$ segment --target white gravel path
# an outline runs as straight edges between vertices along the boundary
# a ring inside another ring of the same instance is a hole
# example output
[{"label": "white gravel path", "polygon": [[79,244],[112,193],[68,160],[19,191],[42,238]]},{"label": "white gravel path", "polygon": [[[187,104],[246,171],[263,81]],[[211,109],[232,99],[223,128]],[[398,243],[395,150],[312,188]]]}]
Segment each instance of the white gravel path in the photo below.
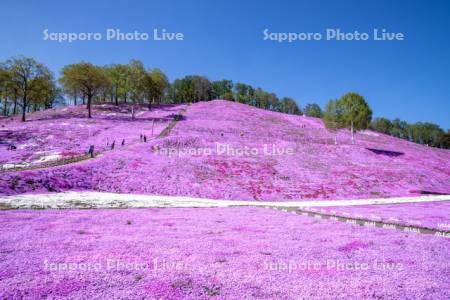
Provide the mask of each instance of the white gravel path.
[{"label": "white gravel path", "polygon": [[278,202],[260,201],[222,200],[175,196],[163,196],[109,193],[105,192],[95,192],[86,191],[82,192],[69,192],[46,194],[29,194],[0,197],[0,208],[110,208],[133,208],[156,207],[218,207],[241,206],[294,207],[315,207],[338,206],[366,205],[373,204],[389,204],[415,202],[425,202],[450,201],[450,195],[436,195],[412,197],[379,198],[377,199],[358,199],[346,200],[282,201]]}]

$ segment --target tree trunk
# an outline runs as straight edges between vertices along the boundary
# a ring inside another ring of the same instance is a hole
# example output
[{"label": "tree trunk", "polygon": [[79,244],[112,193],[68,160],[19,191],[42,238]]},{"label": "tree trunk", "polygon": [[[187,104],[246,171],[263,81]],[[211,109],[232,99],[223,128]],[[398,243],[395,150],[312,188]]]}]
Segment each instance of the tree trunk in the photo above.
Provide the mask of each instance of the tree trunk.
[{"label": "tree trunk", "polygon": [[117,85],[114,90],[114,96],[113,94],[114,98],[115,103],[116,101],[116,106],[119,106],[119,97],[117,95]]},{"label": "tree trunk", "polygon": [[27,102],[27,93],[25,90],[23,98],[22,111],[22,122],[25,122],[26,121],[26,117],[25,114],[26,116]]},{"label": "tree trunk", "polygon": [[7,101],[8,99],[6,95],[5,94],[4,102],[3,113],[6,117],[7,115],[8,110],[7,107],[8,101]]},{"label": "tree trunk", "polygon": [[132,109],[132,118],[134,121],[135,117],[134,104],[134,103],[132,105],[131,111]]},{"label": "tree trunk", "polygon": [[88,94],[87,109],[88,107],[88,118],[89,118],[93,117],[91,115],[91,109],[92,95],[90,94]]},{"label": "tree trunk", "polygon": [[85,96],[83,93],[82,99],[82,103],[84,106],[85,102]]},{"label": "tree trunk", "polygon": [[77,96],[75,93],[74,98],[74,104],[76,107],[77,103]]},{"label": "tree trunk", "polygon": [[118,101],[117,86],[115,88],[114,98],[115,100],[115,105],[118,106],[119,105]]},{"label": "tree trunk", "polygon": [[355,144],[354,133],[353,121],[351,121],[351,134],[352,144]]},{"label": "tree trunk", "polygon": [[21,117],[22,122],[25,122],[26,120],[26,116],[25,118],[26,112],[26,105],[24,100],[24,103],[22,105],[22,119]]},{"label": "tree trunk", "polygon": [[14,102],[13,111],[13,115],[15,115],[17,111],[17,95],[14,95]]}]

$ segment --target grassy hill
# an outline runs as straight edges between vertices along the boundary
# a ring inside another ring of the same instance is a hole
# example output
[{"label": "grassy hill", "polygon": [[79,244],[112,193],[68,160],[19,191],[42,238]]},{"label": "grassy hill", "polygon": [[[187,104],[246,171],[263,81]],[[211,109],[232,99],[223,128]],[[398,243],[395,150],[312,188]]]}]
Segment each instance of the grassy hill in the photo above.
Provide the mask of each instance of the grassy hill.
[{"label": "grassy hill", "polygon": [[[349,130],[340,130],[336,133],[326,130],[320,119],[276,113],[228,101],[217,100],[185,106],[164,106],[148,111],[146,107],[139,107],[136,120],[131,120],[130,107],[125,105],[118,107],[108,104],[95,106],[93,119],[87,119],[83,106],[73,107],[33,114],[30,121],[25,123],[7,119],[0,121],[0,164],[7,165],[13,163],[38,165],[49,156],[56,159],[69,155],[82,155],[92,144],[100,154],[96,158],[56,167],[19,171],[7,170],[0,173],[0,194],[11,194],[35,192],[53,192],[69,190],[93,190],[114,192],[193,196],[219,199],[272,200],[360,198],[412,195],[435,193],[450,193],[450,151],[427,147],[370,131],[356,133],[356,144],[352,146]],[[148,136],[147,144],[140,141],[140,134]],[[183,108],[188,108],[181,118],[176,117]],[[9,145],[14,145],[16,150],[8,150]],[[111,143],[115,140],[115,148],[111,151]],[[339,142],[335,146],[335,133]],[[125,146],[120,145],[125,138]]]}]

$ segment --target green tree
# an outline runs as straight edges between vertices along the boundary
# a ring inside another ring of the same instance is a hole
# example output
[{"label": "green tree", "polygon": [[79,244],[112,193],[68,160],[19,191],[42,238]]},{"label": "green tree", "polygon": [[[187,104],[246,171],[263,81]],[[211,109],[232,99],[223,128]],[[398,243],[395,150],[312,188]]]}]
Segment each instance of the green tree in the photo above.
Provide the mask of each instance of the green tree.
[{"label": "green tree", "polygon": [[237,83],[234,87],[235,91],[235,98],[237,102],[252,105],[252,102],[255,96],[255,91],[253,87],[249,85],[242,83]]},{"label": "green tree", "polygon": [[37,62],[33,58],[21,57],[17,57],[11,59],[7,61],[7,66],[11,73],[11,81],[18,91],[22,100],[22,121],[25,122],[26,120],[26,114],[28,106],[29,95],[32,90],[36,88],[35,85],[41,80],[51,80],[52,74],[48,68],[42,64]]},{"label": "green tree", "polygon": [[268,93],[268,102],[269,106],[268,109],[272,111],[279,111],[279,100],[276,94],[274,93]]},{"label": "green tree", "polygon": [[192,76],[190,80],[194,94],[194,98],[195,102],[200,101],[206,101],[211,100],[211,95],[212,89],[211,82],[205,77],[195,75],[197,76]]},{"label": "green tree", "polygon": [[450,130],[447,130],[447,132],[442,132],[442,133],[438,135],[438,137],[433,146],[442,148],[446,149],[450,149]]},{"label": "green tree", "polygon": [[172,84],[169,89],[169,95],[173,102],[178,103],[188,102],[189,103],[194,102],[195,95],[194,94],[192,85],[189,77],[187,77],[180,79],[176,79]]},{"label": "green tree", "polygon": [[110,83],[110,87],[109,92],[111,99],[111,101],[115,103],[115,105],[119,105],[119,100],[121,99],[125,101],[129,92],[130,82],[130,70],[127,65],[123,64],[114,64],[106,67],[105,71]]},{"label": "green tree", "polygon": [[7,116],[10,110],[8,106],[8,98],[13,105],[12,113],[14,116],[17,112],[18,101],[20,94],[19,86],[13,80],[13,75],[10,69],[4,63],[0,68],[0,100],[3,94],[4,102],[3,112]]},{"label": "green tree", "polygon": [[437,125],[432,123],[426,122],[418,122],[411,125],[412,140],[417,143],[424,144],[431,146],[434,146],[438,143],[436,143],[445,132]]},{"label": "green tree", "polygon": [[90,63],[80,62],[80,63],[68,65],[63,68],[61,72],[62,75],[60,79],[60,82],[66,91],[74,89],[79,90],[83,95],[87,97],[87,101],[88,117],[91,118],[91,107],[93,98],[99,94],[104,87],[108,85],[108,78],[105,73],[101,68]]},{"label": "green tree", "polygon": [[279,107],[280,112],[296,115],[301,115],[302,112],[301,111],[294,99],[287,97],[285,97],[281,99]]},{"label": "green tree", "polygon": [[318,104],[313,103],[309,103],[305,105],[305,107],[303,111],[304,115],[311,117],[321,118],[323,114],[322,111],[322,110]]},{"label": "green tree", "polygon": [[233,93],[233,88],[234,86],[232,81],[231,80],[227,80],[223,80],[213,81],[211,84],[211,95],[212,99],[234,100]]},{"label": "green tree", "polygon": [[406,121],[402,121],[398,117],[391,122],[392,127],[391,125],[390,135],[400,138],[409,140],[411,139],[410,126]]},{"label": "green tree", "polygon": [[393,130],[393,125],[391,121],[390,120],[386,118],[380,117],[381,118],[376,118],[370,123],[370,127],[372,130],[386,134],[391,134],[392,128]]},{"label": "green tree", "polygon": [[146,92],[147,90],[152,88],[153,83],[148,81],[152,79],[148,75],[141,61],[136,60],[132,60],[129,64],[130,84],[130,99],[132,102],[132,119],[136,118],[135,117],[135,105],[139,103],[143,103],[145,98],[149,93]]},{"label": "green tree", "polygon": [[34,110],[37,110],[37,108],[42,107],[45,109],[52,108],[54,102],[59,95],[60,91],[57,87],[52,77],[40,77],[33,80],[32,84],[33,88],[29,91],[29,97],[30,101],[34,107]]},{"label": "green tree", "polygon": [[355,142],[354,134],[355,130],[362,130],[368,128],[371,121],[372,116],[372,112],[369,106],[365,100],[362,96],[356,93],[351,92],[344,95],[338,100],[337,104],[341,112],[341,116],[342,124],[351,130],[352,144],[356,143]]},{"label": "green tree", "polygon": [[325,109],[323,113],[323,120],[326,128],[331,131],[335,133],[334,143],[337,144],[337,130],[343,126],[342,115],[342,113],[338,104],[338,100],[329,100],[325,107]]},{"label": "green tree", "polygon": [[3,109],[4,115],[7,115],[8,107],[8,99],[10,96],[10,90],[12,75],[11,73],[5,65],[1,64],[0,65],[0,103],[1,105],[3,99]]},{"label": "green tree", "polygon": [[184,78],[175,80],[173,84],[171,85],[169,94],[173,101],[178,103],[185,102],[190,103],[200,101],[206,101],[211,100],[212,92],[212,86],[210,81],[206,77],[195,75],[191,75],[189,76],[185,76]]},{"label": "green tree", "polygon": [[263,109],[269,109],[270,105],[270,97],[269,93],[266,92],[260,88],[257,88],[255,91],[254,95],[256,103],[256,106]]},{"label": "green tree", "polygon": [[195,95],[193,90],[193,86],[189,77],[185,77],[185,78],[175,80],[175,81],[172,86],[173,93],[176,100],[176,102],[180,103],[184,102],[193,103],[195,99]]},{"label": "green tree", "polygon": [[155,100],[157,96],[157,87],[155,82],[152,78],[151,74],[151,70],[147,70],[145,74],[143,79],[144,99],[147,99],[148,109],[150,111],[152,107],[152,103],[156,101]]},{"label": "green tree", "polygon": [[160,104],[165,93],[169,85],[169,82],[167,76],[159,69],[154,69],[148,72],[151,80],[150,80],[153,85],[152,89],[152,100],[156,100],[156,101],[158,105]]}]

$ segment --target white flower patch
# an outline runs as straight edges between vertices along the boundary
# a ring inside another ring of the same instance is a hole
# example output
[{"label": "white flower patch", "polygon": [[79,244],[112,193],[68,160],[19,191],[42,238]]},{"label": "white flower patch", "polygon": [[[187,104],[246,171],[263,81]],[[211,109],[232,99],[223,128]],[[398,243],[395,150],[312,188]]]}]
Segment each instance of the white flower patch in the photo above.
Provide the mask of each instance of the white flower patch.
[{"label": "white flower patch", "polygon": [[21,162],[23,163],[19,163],[13,164],[15,163],[9,163],[1,165],[0,169],[13,169],[18,167],[21,168],[27,167],[32,164],[25,162]]},{"label": "white flower patch", "polygon": [[379,135],[379,134],[372,131],[364,130],[359,133],[370,136],[378,137]]},{"label": "white flower patch", "polygon": [[27,143],[19,145],[17,147],[18,150],[26,149],[24,148],[36,146],[36,144],[30,143]]},{"label": "white flower patch", "polygon": [[262,207],[270,205],[275,210],[286,207],[329,206],[364,205],[378,203],[388,204],[397,203],[422,202],[450,201],[450,195],[440,195],[432,197],[428,196],[375,199],[330,200],[300,201],[277,202],[259,201],[224,200],[176,196],[143,195],[141,194],[125,194],[105,192],[97,192],[88,191],[84,192],[66,192],[46,194],[28,194],[8,196],[0,196],[0,204],[8,205],[17,208],[32,208],[38,206],[45,208],[73,208],[85,206],[87,207],[106,208],[127,207],[131,208],[148,207],[218,207],[241,206],[249,206],[249,205]]},{"label": "white flower patch", "polygon": [[57,152],[49,154],[48,155],[42,156],[38,159],[32,162],[32,164],[39,164],[51,161],[54,161],[59,159],[63,156]]}]

